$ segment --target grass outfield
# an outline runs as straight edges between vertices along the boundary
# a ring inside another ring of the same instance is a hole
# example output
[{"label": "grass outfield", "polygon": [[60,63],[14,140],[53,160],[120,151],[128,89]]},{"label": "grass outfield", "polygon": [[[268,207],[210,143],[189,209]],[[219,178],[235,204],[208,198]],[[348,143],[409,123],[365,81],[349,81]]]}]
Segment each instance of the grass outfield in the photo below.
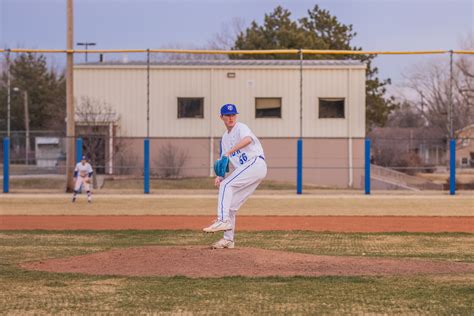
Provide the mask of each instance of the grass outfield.
[{"label": "grass outfield", "polygon": [[[11,171],[10,186],[11,192],[24,192],[28,191],[47,192],[63,192],[65,188],[65,176],[57,175],[33,175],[29,176],[15,177],[15,173]],[[194,177],[193,178],[171,179],[150,179],[150,191],[155,192],[162,190],[215,190],[213,177]],[[143,179],[137,178],[122,178],[112,179],[106,178],[103,183],[100,192],[108,192],[143,193]],[[273,190],[277,191],[288,190],[295,192],[296,188],[295,182],[291,182],[268,180],[263,180],[256,191],[267,190]],[[314,190],[327,191],[335,190],[340,191],[351,191],[357,193],[363,193],[363,188],[357,189],[344,189],[304,184],[303,189],[304,192],[310,192]],[[420,177],[442,184],[446,184],[449,176],[442,174],[420,174]],[[456,181],[462,184],[474,183],[474,174],[456,174]],[[442,194],[447,191],[429,191],[423,190],[422,194]],[[395,194],[401,191],[395,190],[380,190],[381,192],[388,193],[394,192]],[[407,191],[406,194],[414,193],[412,191]],[[378,191],[373,189],[372,192],[375,193]]]},{"label": "grass outfield", "polygon": [[[192,190],[215,190],[214,178],[208,177],[198,177],[194,178],[174,179],[150,179],[150,189],[153,190],[181,190],[185,189]],[[44,176],[19,178],[12,177],[10,180],[10,185],[13,190],[18,189],[35,189],[41,191],[46,189],[50,190],[63,191],[65,187],[65,177],[55,175],[51,177]],[[131,179],[106,179],[101,189],[105,191],[130,191],[143,192],[143,179],[129,178]],[[259,186],[258,190],[296,190],[296,185],[293,183],[268,180],[264,180]],[[303,189],[313,189],[317,187],[304,184]]]},{"label": "grass outfield", "polygon": [[[263,195],[255,194],[247,201],[239,211],[239,215],[254,215],[329,216],[333,215],[358,216],[473,216],[473,209],[474,197],[467,195],[452,196],[380,195],[369,196],[344,194],[322,195]],[[132,195],[100,194],[94,195],[94,203],[87,205],[85,195],[80,195],[76,203],[71,203],[71,194],[8,194],[0,195],[0,215],[214,215],[217,202],[216,193],[195,195],[183,194],[175,191],[172,195]]]},{"label": "grass outfield", "polygon": [[[474,274],[464,274],[375,277],[277,277],[257,278],[233,277],[216,279],[176,277],[135,277],[93,276],[26,271],[16,266],[22,262],[84,254],[119,248],[136,247],[148,245],[196,245],[209,244],[221,236],[207,236],[191,231],[75,231],[59,232],[37,231],[0,232],[0,314],[51,313],[107,313],[114,312],[135,314],[142,313],[190,313],[221,314],[225,312],[236,314],[264,313],[309,314],[385,313],[392,314],[451,314],[470,315],[474,309]],[[241,246],[315,254],[319,255],[412,258],[469,262],[474,262],[474,235],[457,233],[426,234],[392,233],[363,234],[359,233],[321,233],[297,231],[293,232],[239,232],[237,246]]]},{"label": "grass outfield", "polygon": [[[429,180],[439,184],[445,184],[448,182],[449,178],[449,173],[441,173],[443,174],[435,173],[420,173],[416,176],[422,177]],[[474,183],[474,173],[457,173],[456,176],[456,181],[459,183],[465,184],[470,183]]]}]

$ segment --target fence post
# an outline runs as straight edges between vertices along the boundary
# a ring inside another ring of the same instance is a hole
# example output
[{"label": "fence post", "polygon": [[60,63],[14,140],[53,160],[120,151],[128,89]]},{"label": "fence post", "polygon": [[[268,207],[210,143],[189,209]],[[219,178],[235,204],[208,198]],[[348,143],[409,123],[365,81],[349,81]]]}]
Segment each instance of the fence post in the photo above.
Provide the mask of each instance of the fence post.
[{"label": "fence post", "polygon": [[371,193],[371,174],[370,176],[371,168],[370,154],[371,150],[371,140],[369,139],[365,139],[365,194],[368,195]]},{"label": "fence post", "polygon": [[149,139],[145,139],[144,142],[144,193],[147,194],[150,192],[150,156],[149,143]]},{"label": "fence post", "polygon": [[455,195],[456,185],[456,140],[451,138],[450,143],[450,195]]},{"label": "fence post", "polygon": [[83,142],[82,138],[77,138],[76,141],[76,163],[80,162],[82,158],[83,152]]},{"label": "fence post", "polygon": [[303,141],[300,137],[297,142],[297,194],[302,194],[302,190],[303,166]]},{"label": "fence post", "polygon": [[10,147],[9,143],[9,139],[10,138],[7,137],[3,138],[3,193],[8,193],[9,191],[9,147]]}]

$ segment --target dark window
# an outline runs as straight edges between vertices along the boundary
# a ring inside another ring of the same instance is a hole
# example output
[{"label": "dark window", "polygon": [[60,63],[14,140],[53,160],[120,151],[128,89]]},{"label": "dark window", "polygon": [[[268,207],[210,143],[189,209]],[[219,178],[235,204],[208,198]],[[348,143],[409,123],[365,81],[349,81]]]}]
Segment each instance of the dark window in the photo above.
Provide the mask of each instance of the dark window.
[{"label": "dark window", "polygon": [[178,118],[202,118],[204,117],[203,112],[204,114],[204,98],[178,98]]},{"label": "dark window", "polygon": [[256,114],[256,118],[281,118],[281,98],[256,98],[255,100]]},{"label": "dark window", "polygon": [[319,118],[343,118],[345,117],[344,108],[345,100],[342,98],[336,98],[332,99],[328,98],[320,98],[319,101]]}]

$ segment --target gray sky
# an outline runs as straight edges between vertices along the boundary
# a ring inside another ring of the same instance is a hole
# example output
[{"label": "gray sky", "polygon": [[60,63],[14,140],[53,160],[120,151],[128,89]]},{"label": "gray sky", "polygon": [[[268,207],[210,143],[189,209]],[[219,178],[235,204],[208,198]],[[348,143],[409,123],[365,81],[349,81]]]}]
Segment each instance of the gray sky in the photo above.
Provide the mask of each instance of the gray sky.
[{"label": "gray sky", "polygon": [[[291,11],[294,19],[306,16],[306,11],[318,3],[323,9],[327,9],[344,24],[352,24],[357,34],[352,45],[362,46],[364,50],[422,50],[459,49],[460,39],[470,32],[474,32],[474,0],[334,0],[312,1],[301,0],[285,1],[259,0],[113,0],[75,0],[75,42],[84,41],[97,42],[97,48],[105,49],[134,48],[138,49],[175,47],[186,48],[202,47],[218,33],[226,23],[230,23],[233,18],[241,18],[248,24],[254,20],[261,24],[265,13],[270,13],[277,5],[281,5]],[[66,43],[66,0],[0,0],[0,46],[4,48],[8,47],[65,49]],[[401,73],[418,63],[429,60],[427,56],[380,56],[375,59],[382,78],[391,77],[395,84],[401,80]],[[58,65],[62,65],[64,57],[56,56],[51,60]],[[448,56],[438,58],[441,62],[448,61]],[[82,61],[82,56],[77,56],[76,61]]]}]

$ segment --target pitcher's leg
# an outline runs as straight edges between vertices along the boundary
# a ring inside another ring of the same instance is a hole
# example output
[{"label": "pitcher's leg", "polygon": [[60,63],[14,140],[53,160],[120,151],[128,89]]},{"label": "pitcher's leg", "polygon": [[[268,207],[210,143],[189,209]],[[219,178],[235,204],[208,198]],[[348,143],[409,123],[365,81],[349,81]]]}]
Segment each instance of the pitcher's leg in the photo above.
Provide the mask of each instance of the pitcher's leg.
[{"label": "pitcher's leg", "polygon": [[233,197],[233,186],[228,186],[228,182],[224,181],[220,183],[219,192],[217,207],[217,219],[214,223],[209,226],[204,228],[203,231],[207,233],[212,233],[220,231],[227,231],[232,229],[232,226],[230,222],[229,215],[229,210]]},{"label": "pitcher's leg", "polygon": [[217,216],[218,220],[225,221],[229,220],[229,213],[230,205],[231,205],[234,194],[233,193],[234,189],[230,184],[229,186],[227,182],[223,181],[220,186],[219,189],[219,194],[217,208]]},{"label": "pitcher's leg", "polygon": [[[267,169],[265,162],[258,157],[255,157],[253,161],[241,168],[236,170],[220,184],[218,207],[218,218],[225,221],[228,217],[229,211],[230,208],[236,210],[242,205],[251,193],[255,190],[258,185],[266,175]],[[233,207],[236,203],[238,207]]]},{"label": "pitcher's leg", "polygon": [[242,187],[234,190],[233,200],[230,206],[229,215],[229,220],[232,225],[232,229],[224,233],[224,239],[234,241],[235,236],[236,218],[237,212],[240,208],[255,190],[262,180],[258,179],[253,183],[252,183],[246,187]]},{"label": "pitcher's leg", "polygon": [[[239,196],[235,196],[236,191],[248,186],[250,182],[252,185],[257,180],[262,179],[264,176],[262,170],[252,170],[261,163],[257,162],[258,156],[252,160],[252,161],[238,169],[234,170],[231,175],[221,182],[219,188],[219,193],[217,209],[217,221],[210,226],[203,229],[204,232],[214,232],[231,230],[232,228],[229,217],[229,209],[236,209],[230,206],[236,203],[235,201],[239,201],[243,199]],[[263,161],[264,170],[266,173],[266,166]],[[245,193],[244,201],[247,197],[247,193]],[[258,184],[251,190],[252,193]],[[243,204],[241,202],[236,204]]]},{"label": "pitcher's leg", "polygon": [[236,214],[237,210],[230,209],[229,212],[229,220],[232,226],[232,229],[224,232],[224,238],[225,240],[234,241],[235,230],[236,218]]},{"label": "pitcher's leg", "polygon": [[247,186],[240,188],[239,189],[234,191],[234,199],[230,207],[232,209],[239,210],[240,208],[246,201],[256,189],[261,182],[261,181],[262,180],[258,179],[254,181],[256,182],[251,183]]}]

